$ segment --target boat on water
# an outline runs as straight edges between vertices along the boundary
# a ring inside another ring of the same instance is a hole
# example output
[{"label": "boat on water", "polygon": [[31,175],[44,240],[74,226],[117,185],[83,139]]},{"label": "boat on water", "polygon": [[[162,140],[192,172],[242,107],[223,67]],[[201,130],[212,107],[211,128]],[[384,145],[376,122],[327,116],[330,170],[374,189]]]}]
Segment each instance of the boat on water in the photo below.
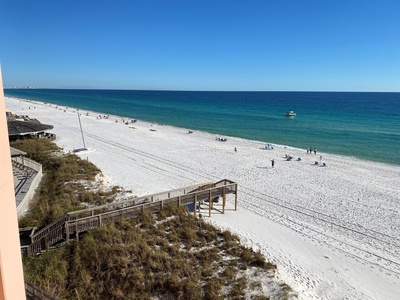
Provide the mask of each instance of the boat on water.
[{"label": "boat on water", "polygon": [[285,114],[286,117],[292,117],[296,116],[296,113],[293,111],[287,111]]}]

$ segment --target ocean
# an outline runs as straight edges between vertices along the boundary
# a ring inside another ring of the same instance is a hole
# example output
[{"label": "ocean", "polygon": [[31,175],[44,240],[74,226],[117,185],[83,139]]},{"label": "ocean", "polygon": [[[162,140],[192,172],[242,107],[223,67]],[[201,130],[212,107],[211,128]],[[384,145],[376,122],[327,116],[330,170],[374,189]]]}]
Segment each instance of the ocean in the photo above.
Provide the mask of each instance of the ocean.
[{"label": "ocean", "polygon": [[[4,89],[5,96],[53,103],[63,106],[95,111],[104,114],[111,114],[190,129],[228,136],[304,149],[316,147],[321,152],[392,164],[400,166],[400,93],[338,92],[227,92],[108,90],[38,89]],[[288,109],[296,112],[296,117],[290,118],[283,116]]]}]

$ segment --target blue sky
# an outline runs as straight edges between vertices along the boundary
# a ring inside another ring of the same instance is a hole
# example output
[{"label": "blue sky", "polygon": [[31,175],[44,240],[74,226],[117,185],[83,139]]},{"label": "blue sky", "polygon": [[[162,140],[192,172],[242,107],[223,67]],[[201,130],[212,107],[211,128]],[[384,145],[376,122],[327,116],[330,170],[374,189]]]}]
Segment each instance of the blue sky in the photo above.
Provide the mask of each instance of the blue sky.
[{"label": "blue sky", "polygon": [[275,0],[166,0],[120,1],[84,0],[78,1],[0,0],[0,58],[4,86],[28,86],[58,88],[86,88],[196,90],[323,91],[389,91],[400,92],[400,0],[381,1]]}]

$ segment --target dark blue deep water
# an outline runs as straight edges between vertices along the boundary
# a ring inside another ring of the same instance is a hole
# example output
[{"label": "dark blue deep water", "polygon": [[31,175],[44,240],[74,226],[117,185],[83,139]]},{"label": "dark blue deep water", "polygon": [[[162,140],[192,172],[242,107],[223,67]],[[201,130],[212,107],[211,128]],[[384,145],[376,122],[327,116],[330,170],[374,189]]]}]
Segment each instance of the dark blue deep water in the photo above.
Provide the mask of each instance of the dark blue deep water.
[{"label": "dark blue deep water", "polygon": [[[95,111],[100,113],[117,115],[213,133],[278,144],[299,148],[316,147],[323,152],[400,165],[400,93],[294,92],[202,92],[180,91],[141,91],[119,90],[72,90],[50,89],[10,89],[5,91],[6,96],[40,101]],[[298,115],[294,118],[284,117],[284,113],[289,110],[294,110]]]}]

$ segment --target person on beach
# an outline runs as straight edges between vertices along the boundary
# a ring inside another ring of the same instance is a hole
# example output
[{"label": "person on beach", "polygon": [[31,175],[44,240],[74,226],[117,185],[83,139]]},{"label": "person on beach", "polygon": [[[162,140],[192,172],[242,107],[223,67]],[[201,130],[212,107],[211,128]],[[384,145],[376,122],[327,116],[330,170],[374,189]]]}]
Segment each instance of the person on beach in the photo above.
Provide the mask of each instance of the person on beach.
[{"label": "person on beach", "polygon": [[237,152],[237,148],[235,146],[234,150],[235,154]]},{"label": "person on beach", "polygon": [[272,159],[271,162],[272,168],[274,168],[274,163],[275,165],[274,160],[275,159]]},{"label": "person on beach", "polygon": [[314,153],[316,156],[317,152],[317,148],[314,148]]}]

